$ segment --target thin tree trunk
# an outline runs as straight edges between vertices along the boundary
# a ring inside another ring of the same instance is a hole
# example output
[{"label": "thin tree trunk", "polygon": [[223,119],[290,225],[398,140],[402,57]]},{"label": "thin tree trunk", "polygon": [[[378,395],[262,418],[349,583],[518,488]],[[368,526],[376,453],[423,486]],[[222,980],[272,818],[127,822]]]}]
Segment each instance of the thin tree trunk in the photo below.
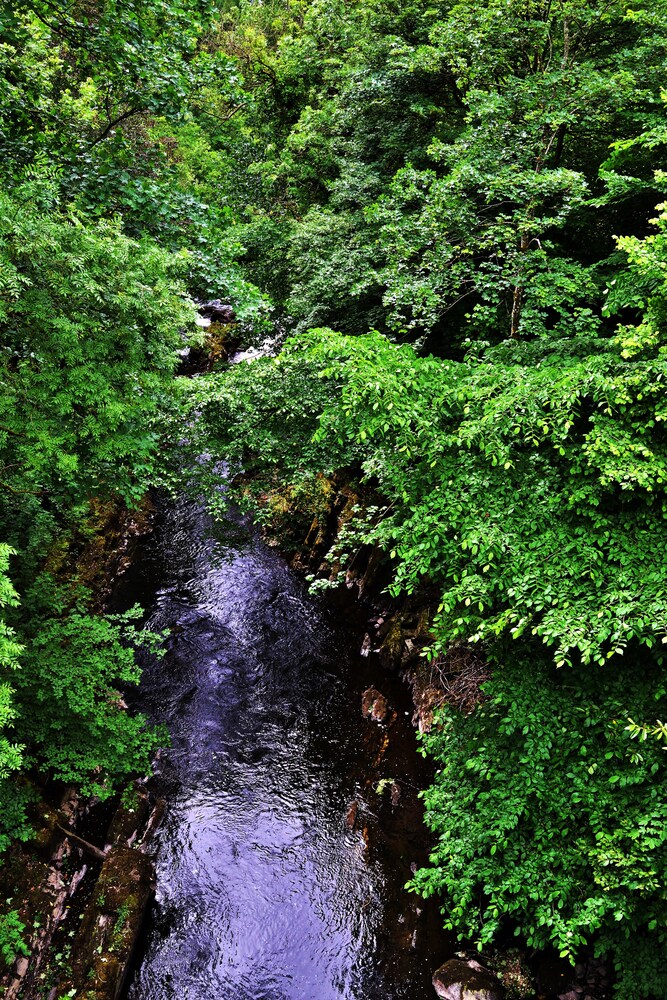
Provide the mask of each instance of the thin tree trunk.
[{"label": "thin tree trunk", "polygon": [[[520,322],[524,290],[522,281],[518,280],[514,288],[513,293],[510,328],[510,339],[517,339]],[[529,233],[525,231],[521,233],[520,248],[521,254],[527,251],[531,241]]]}]

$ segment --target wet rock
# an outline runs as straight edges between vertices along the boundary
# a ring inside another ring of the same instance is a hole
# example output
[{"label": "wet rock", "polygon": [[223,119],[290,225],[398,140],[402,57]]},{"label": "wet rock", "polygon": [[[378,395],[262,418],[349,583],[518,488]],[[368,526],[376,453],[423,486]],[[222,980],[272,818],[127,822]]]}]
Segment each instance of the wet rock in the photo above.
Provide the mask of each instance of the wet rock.
[{"label": "wet rock", "polygon": [[358,813],[358,804],[356,801],[352,801],[348,807],[345,820],[346,826],[350,829],[354,829]]},{"label": "wet rock", "polygon": [[391,787],[391,803],[394,808],[398,805],[401,798],[401,788],[395,781]]},{"label": "wet rock", "polygon": [[[375,545],[369,557],[367,565],[365,570],[359,581],[359,599],[362,599],[370,591],[376,588],[376,584],[378,576],[383,566],[385,557],[383,551],[379,545]],[[385,582],[383,577],[382,583]]]},{"label": "wet rock", "polygon": [[437,996],[444,1000],[503,1000],[504,992],[502,986],[494,976],[477,963],[472,961],[468,962],[457,959],[452,959],[443,964],[433,975],[433,983]]},{"label": "wet rock", "polygon": [[432,675],[429,664],[424,661],[418,661],[405,675],[412,689],[412,698],[415,709],[412,721],[422,733],[430,731],[433,724],[435,711],[442,705],[444,699],[442,686],[436,682]]},{"label": "wet rock", "polygon": [[[166,809],[167,804],[165,799],[160,797],[156,801],[150,813],[141,839],[144,846],[148,845],[152,839],[156,831],[162,823]],[[158,758],[160,753],[162,751],[158,751]]]},{"label": "wet rock", "polygon": [[198,310],[201,316],[215,322],[227,324],[235,321],[235,312],[230,304],[222,303],[220,299],[216,299],[203,303]]},{"label": "wet rock", "polygon": [[120,844],[131,846],[137,838],[140,830],[144,827],[148,819],[150,808],[148,796],[144,790],[137,784],[133,783],[126,788],[111,823],[106,837],[107,845]]},{"label": "wet rock", "polygon": [[381,627],[379,634],[382,639],[379,651],[380,661],[385,668],[391,670],[397,670],[401,666],[404,649],[404,637],[401,622],[398,620],[390,620]]},{"label": "wet rock", "polygon": [[376,722],[381,723],[386,721],[390,711],[387,699],[375,688],[371,687],[362,692],[362,714],[364,718],[369,718]]},{"label": "wet rock", "polygon": [[579,995],[574,989],[569,991],[558,995],[558,1000],[579,1000]]}]

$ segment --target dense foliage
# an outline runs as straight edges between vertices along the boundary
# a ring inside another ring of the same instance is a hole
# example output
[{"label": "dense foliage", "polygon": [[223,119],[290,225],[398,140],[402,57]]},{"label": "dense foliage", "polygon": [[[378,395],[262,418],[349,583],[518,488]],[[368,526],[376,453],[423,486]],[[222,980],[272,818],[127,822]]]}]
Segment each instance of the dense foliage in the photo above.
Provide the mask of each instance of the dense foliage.
[{"label": "dense foliage", "polygon": [[[516,637],[532,632],[553,648],[557,664],[604,662],[639,642],[651,647],[667,634],[664,554],[667,537],[659,490],[665,474],[660,427],[665,361],[624,361],[614,341],[592,359],[553,355],[537,363],[530,345],[460,363],[418,357],[409,346],[395,347],[378,334],[349,338],[324,330],[287,342],[282,355],[212,378],[194,390],[194,399],[227,455],[237,455],[245,470],[284,477],[359,463],[388,501],[384,516],[366,530],[365,539],[389,549],[395,563],[393,591],[412,593],[425,578],[442,586],[442,602],[433,625],[435,654],[452,641],[490,641],[508,633]],[[637,444],[619,455],[618,438]]]},{"label": "dense foliage", "polygon": [[[30,184],[0,197],[0,250],[2,342],[0,420],[3,562],[2,606],[6,617],[2,627],[2,778],[21,766],[35,765],[60,779],[108,794],[115,778],[148,765],[155,740],[145,732],[144,722],[119,711],[120,687],[137,680],[137,671],[120,624],[85,614],[86,589],[57,571],[72,534],[90,516],[89,499],[114,493],[120,502],[135,503],[157,475],[159,436],[155,427],[159,411],[168,405],[181,328],[191,318],[191,309],[182,298],[175,276],[182,263],[152,243],[132,241],[113,223],[90,223],[73,211],[66,215],[34,205]],[[15,834],[20,825],[4,799],[17,793],[4,783],[1,829]]]},{"label": "dense foliage", "polygon": [[[393,593],[416,592],[424,581],[441,586],[441,603],[432,624],[431,656],[443,656],[453,642],[483,645],[496,669],[478,708],[469,718],[450,711],[424,742],[442,768],[426,799],[428,821],[439,838],[430,869],[418,873],[413,885],[425,894],[444,893],[446,923],[464,935],[488,944],[509,915],[532,946],[555,945],[570,958],[586,943],[614,956],[619,975],[618,996],[666,995],[660,959],[665,933],[664,891],[667,869],[663,748],[637,721],[664,718],[665,694],[662,644],[667,636],[664,587],[667,535],[659,482],[662,478],[661,429],[652,409],[663,404],[664,360],[626,361],[621,341],[611,341],[594,359],[563,356],[536,364],[530,345],[458,363],[422,358],[376,334],[352,339],[322,329],[287,343],[278,359],[262,359],[200,382],[190,394],[209,447],[238,464],[243,498],[288,484],[306,489],[317,475],[352,466],[386,498],[386,505],[356,527],[356,543],[379,543],[393,560]],[[620,456],[615,434],[623,435],[637,447]]]},{"label": "dense foliage", "polygon": [[[23,835],[21,810],[5,808],[17,770],[29,766],[103,795],[125,771],[145,766],[155,739],[122,708],[121,690],[137,677],[125,622],[97,616],[66,552],[87,529],[91,502],[114,496],[131,505],[179,464],[173,450],[209,453],[211,465],[196,465],[205,488],[223,456],[260,517],[262,500],[276,486],[307,499],[324,473],[362,477],[382,500],[345,527],[351,542],[378,545],[391,565],[393,594],[441,593],[427,653],[440,663],[455,643],[486,657],[493,673],[470,716],[447,710],[424,744],[440,768],[425,800],[436,843],[430,867],[415,875],[416,890],[442,895],[445,920],[463,936],[487,945],[509,921],[533,946],[555,945],[569,958],[589,944],[617,962],[619,997],[667,996],[658,958],[665,941],[664,679],[663,644],[667,639],[666,490],[667,258],[665,83],[667,19],[663,1],[433,0],[280,0],[227,2],[99,0],[62,7],[34,0],[0,15],[0,316],[1,340],[0,757],[1,837]],[[192,310],[188,295],[230,297],[241,319],[265,334],[270,301],[291,335],[279,355],[186,381],[172,378]]]},{"label": "dense foliage", "polygon": [[438,728],[423,740],[439,767],[437,782],[425,795],[427,823],[438,835],[431,869],[417,872],[413,885],[426,895],[445,894],[445,924],[465,936],[489,943],[508,914],[533,948],[556,946],[564,957],[574,957],[583,945],[594,943],[598,952],[612,954],[618,975],[616,995],[628,999],[649,994],[664,996],[667,989],[663,961],[666,913],[663,888],[667,874],[667,837],[665,826],[664,752],[654,741],[633,744],[626,725],[629,714],[665,713],[665,689],[662,671],[643,663],[600,680],[593,672],[576,677],[547,668],[537,655],[525,662],[510,648],[484,692],[488,700],[468,718],[450,710],[441,715]]}]

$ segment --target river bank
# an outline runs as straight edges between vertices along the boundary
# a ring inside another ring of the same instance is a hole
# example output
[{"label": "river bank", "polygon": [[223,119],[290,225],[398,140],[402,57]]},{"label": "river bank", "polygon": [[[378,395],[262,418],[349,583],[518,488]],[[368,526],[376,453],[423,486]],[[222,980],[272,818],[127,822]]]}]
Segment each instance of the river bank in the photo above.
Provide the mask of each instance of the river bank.
[{"label": "river bank", "polygon": [[[86,998],[105,1000],[121,993],[125,970],[153,890],[153,868],[145,849],[159,821],[162,805],[148,791],[143,781],[134,782],[105,803],[79,794],[75,788],[53,780],[49,774],[33,774],[23,789],[30,799],[29,815],[35,831],[28,841],[15,843],[3,858],[0,879],[1,894],[6,906],[16,909],[24,928],[16,947],[20,954],[0,973],[0,991],[7,1000],[27,1000],[73,996],[85,986]],[[111,499],[91,501],[88,519],[76,532],[61,536],[49,555],[46,568],[65,586],[85,587],[93,610],[104,611],[147,536],[151,533],[155,509],[147,497],[134,511]]]},{"label": "river bank", "polygon": [[[429,767],[415,752],[411,724],[412,704],[398,676],[386,675],[376,658],[358,655],[361,606],[351,604],[345,614],[309,597],[303,583],[241,518],[215,528],[201,507],[186,500],[152,509],[150,531],[138,534],[113,596],[116,609],[141,601],[151,612],[149,625],[172,631],[165,660],[147,659],[139,707],[170,727],[175,745],[157,764],[157,776],[121,798],[117,811],[69,795],[69,813],[57,802],[39,860],[26,867],[32,848],[20,855],[31,882],[44,885],[30,903],[35,930],[31,954],[18,961],[5,988],[13,1000],[65,996],[92,999],[123,996],[130,957],[157,881],[147,849],[160,819],[163,797],[168,800],[167,820],[157,842],[158,904],[149,921],[147,955],[150,964],[151,934],[164,928],[164,896],[170,892],[162,850],[171,857],[183,832],[178,820],[182,796],[213,786],[213,831],[221,818],[239,822],[224,790],[214,790],[218,756],[227,750],[212,749],[205,732],[225,724],[223,747],[233,738],[238,756],[229,763],[243,772],[248,787],[268,779],[263,815],[281,811],[287,801],[298,819],[283,816],[261,844],[262,851],[288,854],[288,863],[276,878],[291,887],[278,907],[279,934],[293,918],[292,897],[304,900],[303,936],[316,918],[320,923],[311,957],[294,948],[307,971],[324,961],[323,977],[347,978],[351,997],[384,993],[386,976],[396,991],[429,998],[434,957],[453,949],[442,933],[436,905],[426,906],[402,889],[415,867],[425,862],[429,846],[416,793],[429,778]],[[249,830],[235,829],[229,869],[206,888],[216,897],[232,880],[240,855],[259,849]],[[129,995],[144,998],[155,976],[143,959]],[[369,690],[382,682],[383,714],[364,712]],[[240,702],[224,712],[225,679],[231,679]],[[249,948],[263,936],[255,923],[238,934]],[[198,661],[182,655],[193,647],[205,655],[206,671],[198,673]],[[278,731],[277,699],[290,723],[284,739]],[[185,734],[180,730],[189,711],[197,713],[196,726]],[[176,669],[170,695],[164,695],[169,663]],[[250,693],[259,682],[266,698],[257,706]],[[262,727],[274,735],[253,747]],[[197,966],[194,980],[203,986],[207,973]],[[197,706],[209,704],[203,729]],[[202,607],[198,595],[211,586],[213,591]],[[356,976],[372,978],[362,994]],[[318,974],[307,988],[324,989]],[[178,968],[186,974],[190,964],[183,956]],[[177,912],[187,915],[189,902],[185,899]],[[254,909],[255,893],[247,899],[248,913]],[[199,755],[192,784],[194,748]],[[310,898],[319,883],[320,899]],[[223,954],[219,939],[212,951]]]}]

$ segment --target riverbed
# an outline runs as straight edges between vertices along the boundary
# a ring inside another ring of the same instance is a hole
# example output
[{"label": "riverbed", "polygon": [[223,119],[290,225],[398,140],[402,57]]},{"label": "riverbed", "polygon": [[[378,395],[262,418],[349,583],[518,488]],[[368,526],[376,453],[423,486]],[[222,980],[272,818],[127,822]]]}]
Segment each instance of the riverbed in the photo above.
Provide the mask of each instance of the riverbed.
[{"label": "riverbed", "polygon": [[[171,746],[158,759],[154,786],[169,804],[155,847],[157,878],[156,900],[127,993],[128,1000],[396,1000],[432,998],[431,973],[451,951],[440,929],[437,911],[403,888],[413,869],[427,860],[428,836],[422,824],[417,790],[429,782],[428,765],[417,753],[408,694],[400,680],[382,668],[374,656],[359,655],[364,626],[356,611],[334,611],[326,601],[309,595],[304,584],[237,513],[215,526],[198,502],[185,499],[164,505],[125,587],[147,608],[150,628],[169,631],[164,658],[146,660],[139,707],[170,730]],[[383,724],[361,716],[361,694],[374,684],[389,700],[390,712]]]}]

